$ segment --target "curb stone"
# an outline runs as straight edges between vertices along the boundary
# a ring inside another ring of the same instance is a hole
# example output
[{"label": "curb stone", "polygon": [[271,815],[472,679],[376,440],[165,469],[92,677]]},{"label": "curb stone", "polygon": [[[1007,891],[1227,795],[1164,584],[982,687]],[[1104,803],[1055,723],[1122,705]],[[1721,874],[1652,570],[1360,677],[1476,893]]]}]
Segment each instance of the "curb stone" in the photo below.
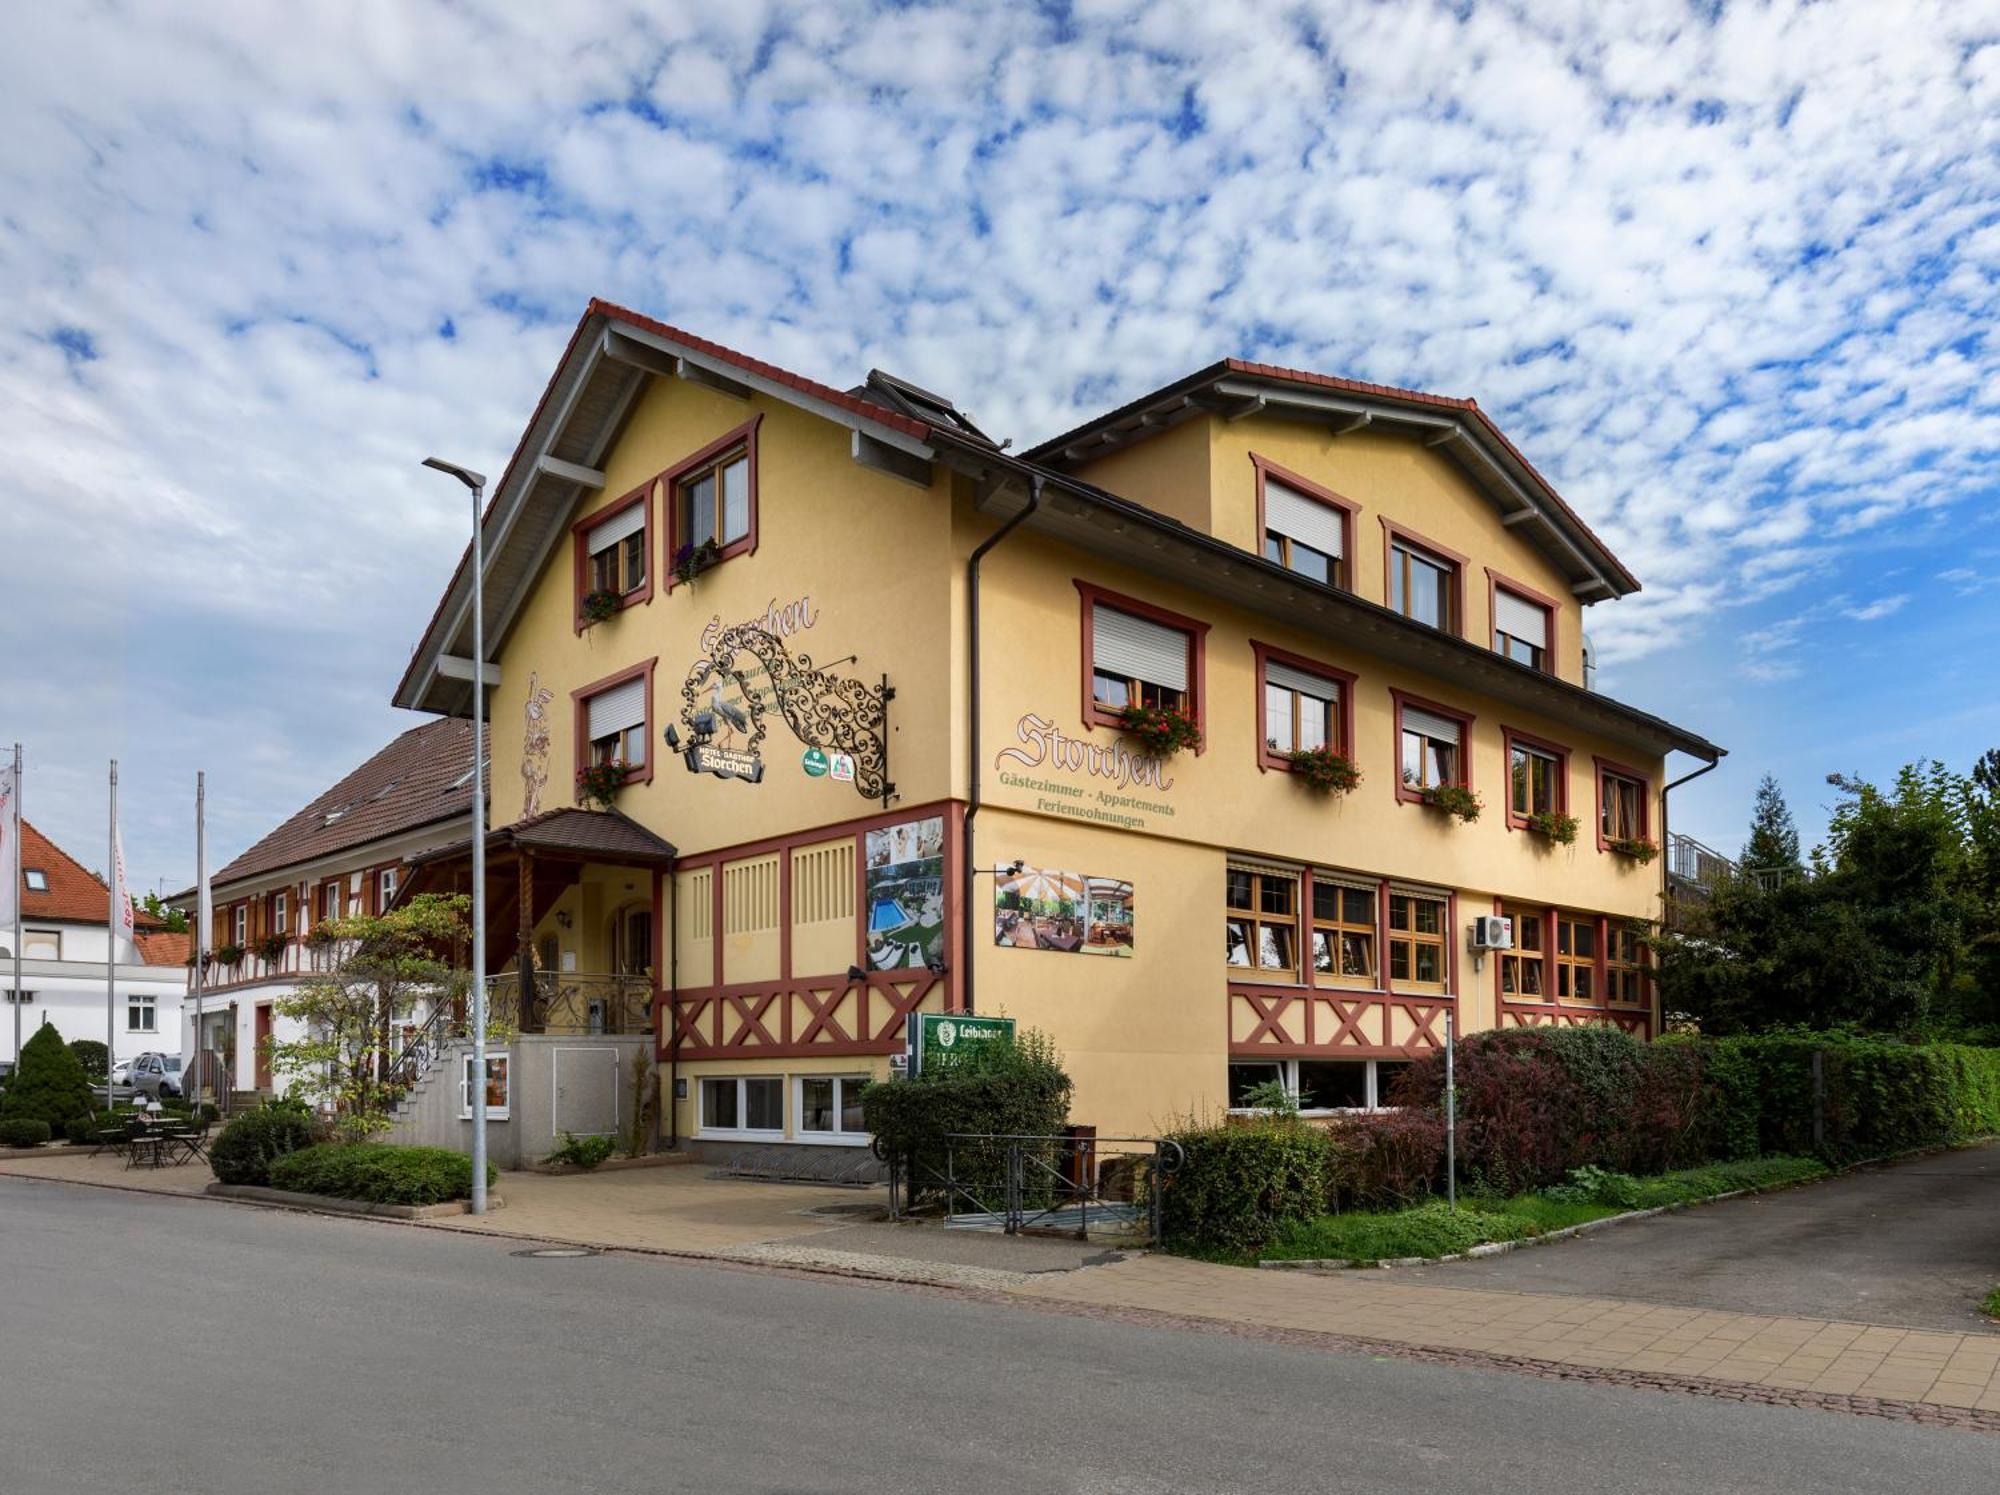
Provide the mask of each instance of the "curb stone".
[{"label": "curb stone", "polygon": [[[469,1201],[454,1201],[432,1205],[406,1205],[346,1199],[252,1185],[230,1185],[217,1182],[209,1184],[204,1191],[207,1195],[256,1204],[338,1214],[375,1216],[407,1220],[425,1220],[466,1214],[470,1209]],[[504,1201],[498,1196],[489,1194],[487,1201],[489,1210],[501,1207]]]}]

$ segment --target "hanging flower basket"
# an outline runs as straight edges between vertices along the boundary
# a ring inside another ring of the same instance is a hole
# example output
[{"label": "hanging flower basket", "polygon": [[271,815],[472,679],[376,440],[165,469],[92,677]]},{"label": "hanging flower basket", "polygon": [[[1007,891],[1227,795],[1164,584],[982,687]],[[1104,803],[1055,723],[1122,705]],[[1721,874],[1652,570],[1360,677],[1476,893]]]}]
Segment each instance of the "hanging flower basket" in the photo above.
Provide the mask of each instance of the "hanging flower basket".
[{"label": "hanging flower basket", "polygon": [[1328,746],[1287,752],[1281,755],[1310,788],[1324,793],[1343,794],[1357,787],[1362,778],[1361,770],[1348,758]]},{"label": "hanging flower basket", "polygon": [[256,954],[265,962],[274,962],[280,960],[289,944],[288,936],[273,933],[259,937],[254,943],[253,947]]},{"label": "hanging flower basket", "polygon": [[1466,823],[1477,821],[1483,809],[1483,802],[1476,793],[1461,785],[1435,785],[1420,791],[1423,802],[1432,808]]},{"label": "hanging flower basket", "polygon": [[1578,817],[1551,811],[1536,812],[1527,817],[1526,828],[1555,844],[1567,846],[1575,842],[1579,829]]},{"label": "hanging flower basket", "polygon": [[1193,716],[1184,709],[1129,705],[1121,710],[1120,729],[1139,744],[1147,754],[1159,758],[1168,758],[1185,748],[1199,750],[1202,744],[1202,733]]},{"label": "hanging flower basket", "polygon": [[212,953],[211,958],[214,964],[221,966],[234,966],[244,958],[245,952],[243,947],[232,943],[216,948]]},{"label": "hanging flower basket", "polygon": [[309,931],[304,937],[305,944],[316,949],[323,948],[333,943],[336,937],[331,921],[322,921]]},{"label": "hanging flower basket", "polygon": [[593,625],[605,621],[619,611],[622,597],[616,592],[607,588],[599,588],[586,593],[582,599],[581,612],[586,623]]},{"label": "hanging flower basket", "polygon": [[1650,863],[1659,853],[1659,846],[1651,840],[1641,837],[1616,837],[1608,840],[1606,844],[1611,851],[1631,859],[1642,865]]},{"label": "hanging flower basket", "polygon": [[620,759],[608,763],[592,764],[578,771],[576,778],[578,790],[583,799],[606,809],[611,808],[617,794],[634,772],[634,766]]},{"label": "hanging flower basket", "polygon": [[692,543],[684,544],[677,549],[673,557],[672,568],[677,580],[682,584],[692,584],[699,575],[716,564],[720,559],[720,549],[715,540],[709,538],[698,545]]}]

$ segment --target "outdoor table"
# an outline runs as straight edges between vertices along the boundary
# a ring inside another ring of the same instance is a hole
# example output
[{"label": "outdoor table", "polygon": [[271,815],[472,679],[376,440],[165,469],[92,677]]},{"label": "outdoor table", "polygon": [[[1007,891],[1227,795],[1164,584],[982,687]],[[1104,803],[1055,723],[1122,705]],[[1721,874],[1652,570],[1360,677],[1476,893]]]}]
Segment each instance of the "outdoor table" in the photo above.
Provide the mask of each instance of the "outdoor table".
[{"label": "outdoor table", "polygon": [[89,1156],[94,1157],[107,1150],[117,1153],[124,1149],[128,1140],[127,1128],[121,1127],[99,1129],[94,1134],[96,1144]]},{"label": "outdoor table", "polygon": [[171,1157],[171,1161],[177,1166],[207,1155],[203,1146],[203,1129],[193,1126],[176,1126],[163,1129],[160,1135],[162,1145],[161,1151]]}]

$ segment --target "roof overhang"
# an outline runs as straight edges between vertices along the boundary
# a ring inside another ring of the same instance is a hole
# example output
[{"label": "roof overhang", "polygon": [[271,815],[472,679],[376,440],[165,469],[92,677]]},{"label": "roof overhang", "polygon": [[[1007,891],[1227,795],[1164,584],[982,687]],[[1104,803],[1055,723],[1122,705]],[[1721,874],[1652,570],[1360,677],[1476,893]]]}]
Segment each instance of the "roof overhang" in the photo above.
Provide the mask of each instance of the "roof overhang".
[{"label": "roof overhang", "polygon": [[1231,421],[1259,414],[1281,415],[1325,426],[1335,438],[1362,430],[1395,431],[1441,449],[1495,502],[1504,525],[1520,527],[1564,571],[1578,600],[1588,603],[1639,591],[1639,583],[1474,402],[1314,376],[1231,360],[1202,370],[1022,454],[1027,460],[1063,471],[1133,444],[1189,419],[1218,415]]},{"label": "roof overhang", "polygon": [[804,379],[607,303],[593,301],[583,316],[489,502],[482,522],[485,670],[476,671],[472,641],[470,546],[462,557],[392,699],[398,707],[458,716],[471,715],[475,672],[489,691],[500,679],[493,662],[582,502],[605,486],[603,465],[637,399],[651,379],[672,377],[742,401],[757,395],[777,399],[850,428],[852,460],[905,481],[929,486],[935,454],[929,427],[905,415]]},{"label": "roof overhang", "polygon": [[1421,623],[1344,590],[1319,583],[1101,489],[1019,459],[1002,458],[968,446],[946,460],[978,477],[979,506],[1001,520],[1025,507],[1030,480],[1039,474],[1044,482],[1041,504],[1023,525],[1084,551],[1202,592],[1386,660],[1462,682],[1466,688],[1529,712],[1574,724],[1618,743],[1663,757],[1675,750],[1714,763],[1726,750],[1670,722]]}]

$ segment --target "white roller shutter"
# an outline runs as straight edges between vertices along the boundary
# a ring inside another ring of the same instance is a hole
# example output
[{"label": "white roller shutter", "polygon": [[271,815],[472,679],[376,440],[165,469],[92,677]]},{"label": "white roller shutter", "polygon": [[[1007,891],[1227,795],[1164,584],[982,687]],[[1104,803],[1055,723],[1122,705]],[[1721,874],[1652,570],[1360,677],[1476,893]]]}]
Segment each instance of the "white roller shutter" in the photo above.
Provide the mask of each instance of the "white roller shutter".
[{"label": "white roller shutter", "polygon": [[1433,739],[1455,745],[1459,745],[1461,728],[1456,720],[1431,713],[1413,706],[1405,706],[1402,711],[1403,730],[1416,732]]},{"label": "white roller shutter", "polygon": [[1343,521],[1340,512],[1268,477],[1265,482],[1265,519],[1267,528],[1336,558],[1343,556]]},{"label": "white roller shutter", "polygon": [[1497,590],[1495,594],[1495,622],[1496,630],[1544,649],[1548,648],[1548,617],[1545,609],[1504,590]]},{"label": "white roller shutter", "polygon": [[587,701],[587,730],[589,738],[594,741],[645,724],[645,682],[642,676],[609,688]]},{"label": "white roller shutter", "polygon": [[1265,666],[1265,677],[1268,684],[1294,691],[1317,700],[1330,702],[1338,699],[1339,688],[1336,682],[1275,661],[1268,661]]},{"label": "white roller shutter", "polygon": [[647,505],[643,501],[632,504],[589,530],[586,544],[589,552],[595,554],[643,530],[646,521]]},{"label": "white roller shutter", "polygon": [[1189,637],[1181,631],[1099,604],[1093,604],[1093,667],[1120,678],[1135,679],[1184,693],[1188,690]]}]

